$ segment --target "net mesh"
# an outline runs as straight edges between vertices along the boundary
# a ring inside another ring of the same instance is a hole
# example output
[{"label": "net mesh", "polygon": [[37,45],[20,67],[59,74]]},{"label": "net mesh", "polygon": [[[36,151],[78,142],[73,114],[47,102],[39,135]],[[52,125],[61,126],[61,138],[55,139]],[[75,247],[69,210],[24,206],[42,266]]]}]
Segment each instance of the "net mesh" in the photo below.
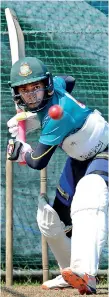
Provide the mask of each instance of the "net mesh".
[{"label": "net mesh", "polygon": [[[6,122],[15,114],[14,105],[12,102],[10,90],[8,86],[9,77],[11,66],[11,58],[8,34],[5,16],[5,8],[8,7],[13,9],[16,13],[24,35],[26,52],[26,56],[31,56],[39,58],[46,64],[48,68],[54,75],[65,74],[73,75],[76,79],[76,85],[73,94],[75,98],[85,103],[93,109],[98,108],[107,120],[107,80],[107,54],[108,50],[107,27],[107,14],[108,6],[107,1],[32,1],[2,1],[1,10],[1,41],[2,51],[1,74],[2,100],[1,104],[2,110],[1,133],[2,145],[1,143],[2,163],[2,255],[2,265],[5,265],[5,171],[6,150],[7,142],[10,136],[7,131]],[[13,258],[14,268],[22,267],[37,268],[41,268],[41,236],[36,222],[37,200],[39,193],[40,175],[38,171],[35,171],[26,166],[20,166],[14,163],[13,182],[14,218],[14,245]],[[55,194],[55,190],[60,175],[66,159],[66,155],[57,149],[48,166],[47,171],[47,190],[49,199],[51,202]],[[40,131],[36,134],[35,132],[27,136],[27,141],[34,147],[39,137]],[[107,264],[107,245],[103,252],[100,264],[102,268],[106,268]],[[49,261],[50,265],[56,264],[52,254],[49,250]]]}]

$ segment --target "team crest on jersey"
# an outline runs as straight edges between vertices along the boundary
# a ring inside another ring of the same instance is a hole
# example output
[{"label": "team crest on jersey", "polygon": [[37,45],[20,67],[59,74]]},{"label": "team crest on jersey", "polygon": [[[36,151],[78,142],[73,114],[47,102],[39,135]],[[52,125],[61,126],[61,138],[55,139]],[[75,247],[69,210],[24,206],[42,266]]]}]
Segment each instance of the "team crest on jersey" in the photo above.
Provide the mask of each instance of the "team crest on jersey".
[{"label": "team crest on jersey", "polygon": [[64,94],[68,96],[66,97],[69,97],[71,99],[81,107],[81,108],[85,108],[86,106],[82,103],[77,100],[68,93]]},{"label": "team crest on jersey", "polygon": [[32,72],[31,68],[30,67],[27,63],[22,63],[24,64],[21,64],[19,75],[22,76],[27,76],[31,74]]}]

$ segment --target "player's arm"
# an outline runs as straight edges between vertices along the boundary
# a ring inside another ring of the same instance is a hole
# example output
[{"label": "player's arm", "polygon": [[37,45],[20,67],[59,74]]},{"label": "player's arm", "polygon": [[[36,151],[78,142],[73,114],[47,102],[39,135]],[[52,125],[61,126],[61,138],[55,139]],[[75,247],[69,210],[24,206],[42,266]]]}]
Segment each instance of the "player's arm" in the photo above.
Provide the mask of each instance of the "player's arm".
[{"label": "player's arm", "polygon": [[29,153],[27,152],[25,156],[26,164],[27,162],[28,166],[34,169],[40,170],[46,167],[51,157],[56,149],[57,145],[53,146],[43,144],[39,142],[37,145],[36,149],[31,153]]},{"label": "player's arm", "polygon": [[66,84],[66,90],[69,94],[70,93],[72,92],[75,85],[75,78],[69,75],[63,76],[64,75],[59,75],[59,77],[63,78]]},{"label": "player's arm", "polygon": [[21,161],[26,161],[27,165],[32,168],[35,169],[40,170],[46,167],[49,161],[57,146],[57,145],[52,146],[43,144],[39,142],[36,147],[34,151],[32,149],[30,145],[26,143],[18,141],[14,141],[12,138],[9,142],[8,147],[8,152],[7,150],[8,158],[9,160],[18,162]]}]

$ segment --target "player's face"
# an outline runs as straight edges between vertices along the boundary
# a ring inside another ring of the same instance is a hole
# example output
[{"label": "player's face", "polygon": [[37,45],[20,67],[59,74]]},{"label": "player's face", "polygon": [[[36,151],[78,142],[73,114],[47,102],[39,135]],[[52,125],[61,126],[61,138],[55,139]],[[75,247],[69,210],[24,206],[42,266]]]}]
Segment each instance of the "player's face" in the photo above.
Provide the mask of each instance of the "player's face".
[{"label": "player's face", "polygon": [[44,89],[45,87],[43,82],[35,82],[33,83],[32,83],[24,85],[18,87],[18,93],[19,93],[21,97],[24,102],[25,103],[26,103],[29,108],[29,109],[33,109],[38,107],[42,102],[44,97],[44,91],[45,93]]}]

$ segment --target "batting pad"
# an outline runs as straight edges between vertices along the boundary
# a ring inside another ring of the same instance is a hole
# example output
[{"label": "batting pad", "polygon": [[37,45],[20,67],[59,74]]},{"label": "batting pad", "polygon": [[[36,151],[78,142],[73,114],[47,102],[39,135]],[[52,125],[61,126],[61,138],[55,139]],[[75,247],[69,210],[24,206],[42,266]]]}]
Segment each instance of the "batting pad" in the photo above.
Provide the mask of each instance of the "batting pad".
[{"label": "batting pad", "polygon": [[71,245],[71,241],[66,235],[64,231],[64,228],[65,226],[63,222],[61,222],[59,217],[55,210],[44,200],[46,199],[40,199],[38,207],[37,218],[38,225],[41,232],[45,237],[47,242],[53,253],[61,269],[62,269],[70,265]]}]

